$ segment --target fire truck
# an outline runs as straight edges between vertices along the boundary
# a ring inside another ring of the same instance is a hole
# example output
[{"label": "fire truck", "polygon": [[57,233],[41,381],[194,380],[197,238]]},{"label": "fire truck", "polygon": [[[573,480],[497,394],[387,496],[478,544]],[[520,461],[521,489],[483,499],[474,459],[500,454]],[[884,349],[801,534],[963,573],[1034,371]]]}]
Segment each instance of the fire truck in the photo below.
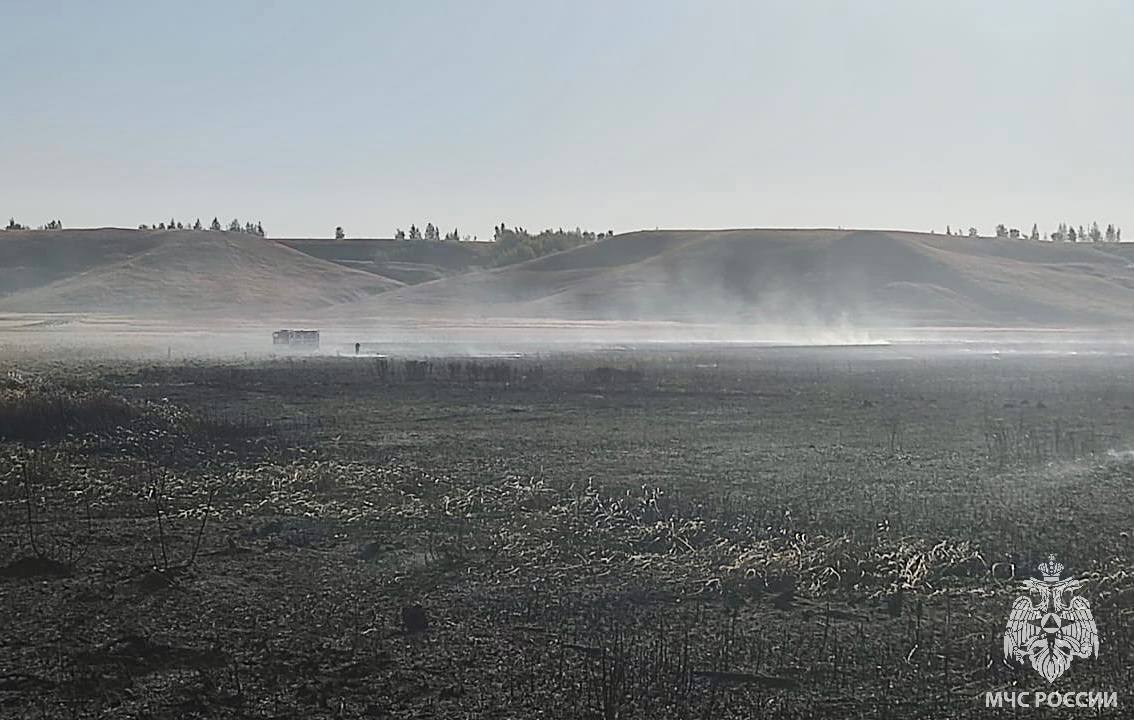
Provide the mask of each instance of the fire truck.
[{"label": "fire truck", "polygon": [[279,347],[284,347],[294,349],[318,349],[320,342],[319,330],[302,330],[282,329],[277,331],[273,332],[273,345]]}]

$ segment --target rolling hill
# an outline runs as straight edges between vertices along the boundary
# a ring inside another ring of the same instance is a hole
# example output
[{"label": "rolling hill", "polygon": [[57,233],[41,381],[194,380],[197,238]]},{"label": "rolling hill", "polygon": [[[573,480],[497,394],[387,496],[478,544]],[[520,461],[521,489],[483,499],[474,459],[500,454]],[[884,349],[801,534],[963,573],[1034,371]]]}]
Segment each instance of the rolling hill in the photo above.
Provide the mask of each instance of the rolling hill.
[{"label": "rolling hill", "polygon": [[542,317],[567,319],[730,321],[822,325],[850,322],[878,326],[1056,326],[1109,325],[1134,321],[1134,269],[1128,249],[1119,245],[1065,244],[899,232],[836,230],[640,231],[608,238],[586,246],[509,267],[448,278],[399,289],[327,313],[376,317],[421,314],[474,317]]},{"label": "rolling hill", "polygon": [[391,239],[355,239],[339,240],[290,238],[277,240],[282,244],[312,256],[358,270],[362,270],[393,279],[406,284],[413,284],[434,280],[490,265],[492,244],[477,242],[419,241],[408,242]]},{"label": "rolling hill", "polygon": [[0,232],[0,256],[4,270],[0,277],[0,312],[95,312],[137,315],[206,315],[247,317],[268,312],[298,312],[353,301],[400,286],[397,281],[323,261],[272,241],[245,234],[184,231],[97,230]]},{"label": "rolling hill", "polygon": [[242,318],[291,315],[318,316],[328,323],[497,318],[730,322],[794,325],[1070,327],[1109,326],[1134,322],[1134,245],[1049,243],[900,232],[844,230],[697,230],[632,232],[504,268],[473,271],[485,249],[383,242],[381,247],[310,241],[273,241],[238,233],[102,230],[0,232],[0,313],[108,313],[161,318],[192,316]]}]

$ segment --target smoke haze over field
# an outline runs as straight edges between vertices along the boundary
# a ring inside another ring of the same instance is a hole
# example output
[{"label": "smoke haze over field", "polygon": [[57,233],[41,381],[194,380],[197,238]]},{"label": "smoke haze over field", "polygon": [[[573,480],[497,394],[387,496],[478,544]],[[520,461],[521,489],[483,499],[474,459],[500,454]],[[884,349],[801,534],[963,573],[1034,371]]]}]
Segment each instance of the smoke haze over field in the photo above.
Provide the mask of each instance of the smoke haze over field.
[{"label": "smoke haze over field", "polygon": [[[262,221],[271,240],[239,233],[92,230],[0,233],[0,312],[23,322],[29,314],[67,314],[35,328],[92,327],[107,317],[186,328],[300,326],[383,332],[440,321],[474,328],[557,327],[664,336],[869,341],[911,328],[1120,328],[1134,325],[1134,253],[1120,243],[1053,243],[956,236],[974,227],[989,236],[998,224],[1043,236],[1063,224],[1123,224],[1134,183],[1134,163],[1124,121],[1134,113],[1129,81],[1134,58],[1124,33],[1134,19],[1134,6],[1037,2],[856,4],[739,2],[579,2],[555,6],[506,0],[481,6],[451,1],[393,4],[347,0],[327,9],[293,1],[252,6],[207,0],[193,5],[37,3],[6,7],[0,69],[13,112],[0,113],[0,214],[33,227],[58,217],[65,226],[211,225]],[[488,241],[496,227],[583,228],[614,237],[505,267],[496,264],[540,255],[530,247],[507,259],[485,243],[366,242],[425,224]],[[1090,38],[1091,52],[1050,52],[1070,38]]]},{"label": "smoke haze over field", "polygon": [[1089,246],[893,232],[826,230],[683,231],[645,231],[608,238],[580,248],[493,271],[473,273],[401,288],[347,306],[330,308],[323,314],[384,317],[466,317],[503,316],[586,320],[651,320],[831,329],[925,326],[962,326],[1081,327],[1129,323],[1134,275],[1126,248],[1118,245]]},{"label": "smoke haze over field", "polygon": [[0,253],[7,271],[0,275],[0,330],[13,346],[76,345],[189,354],[270,353],[273,329],[309,327],[324,331],[324,352],[349,352],[357,341],[386,351],[485,353],[668,343],[866,344],[933,337],[940,330],[956,340],[967,329],[984,338],[991,329],[1098,331],[1114,337],[1134,322],[1134,252],[1120,244],[1079,245],[877,231],[758,230],[646,231],[610,237],[568,251],[497,269],[479,270],[480,254],[425,252],[429,245],[400,244],[414,251],[412,258],[444,260],[447,266],[413,263],[417,278],[400,267],[400,279],[384,275],[397,264],[378,259],[367,263],[347,244],[279,242],[244,234],[115,230],[0,233]]},{"label": "smoke haze over field", "polygon": [[[1051,680],[1075,654],[1073,684],[1108,694],[1131,685],[1134,447],[1134,149],[1134,2],[730,0],[360,0],[0,2],[0,716],[231,717],[439,718],[768,718],[804,720],[979,716],[973,698]],[[1015,596],[1043,585],[1048,607]]]}]

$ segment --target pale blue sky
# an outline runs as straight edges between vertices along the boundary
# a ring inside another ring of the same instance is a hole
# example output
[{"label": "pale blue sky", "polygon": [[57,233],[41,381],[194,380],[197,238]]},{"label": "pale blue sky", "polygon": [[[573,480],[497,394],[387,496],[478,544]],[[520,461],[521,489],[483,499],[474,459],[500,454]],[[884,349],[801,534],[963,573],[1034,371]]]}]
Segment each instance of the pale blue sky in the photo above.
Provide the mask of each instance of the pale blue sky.
[{"label": "pale blue sky", "polygon": [[496,223],[626,230],[659,227],[841,226],[926,229],[975,225],[988,232],[998,222],[1050,230],[1059,222],[1119,222],[1134,240],[1134,129],[1134,2],[897,2],[552,1],[166,2],[0,0],[0,213],[35,225],[57,217],[70,227],[213,217],[262,219],[271,235],[327,235],[340,223],[352,236],[389,236],[395,227],[430,221],[484,238]]}]

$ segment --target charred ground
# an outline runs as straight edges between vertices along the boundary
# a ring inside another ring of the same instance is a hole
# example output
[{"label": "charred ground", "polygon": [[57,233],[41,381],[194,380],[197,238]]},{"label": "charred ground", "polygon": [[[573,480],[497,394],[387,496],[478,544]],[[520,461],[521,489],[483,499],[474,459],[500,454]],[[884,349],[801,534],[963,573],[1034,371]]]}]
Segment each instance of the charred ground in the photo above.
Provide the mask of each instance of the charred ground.
[{"label": "charred ground", "polygon": [[1004,666],[999,643],[1006,613],[1029,564],[1054,551],[1088,586],[1103,644],[1098,660],[1077,661],[1061,683],[1083,689],[1122,690],[1131,684],[1130,492],[1134,465],[1124,459],[1134,410],[1128,356],[935,354],[902,348],[670,350],[514,359],[298,359],[240,363],[13,365],[0,404],[0,605],[0,709],[13,716],[248,717],[459,717],[484,714],[557,717],[985,717],[981,693],[1010,686],[1038,687],[1038,675]]}]

